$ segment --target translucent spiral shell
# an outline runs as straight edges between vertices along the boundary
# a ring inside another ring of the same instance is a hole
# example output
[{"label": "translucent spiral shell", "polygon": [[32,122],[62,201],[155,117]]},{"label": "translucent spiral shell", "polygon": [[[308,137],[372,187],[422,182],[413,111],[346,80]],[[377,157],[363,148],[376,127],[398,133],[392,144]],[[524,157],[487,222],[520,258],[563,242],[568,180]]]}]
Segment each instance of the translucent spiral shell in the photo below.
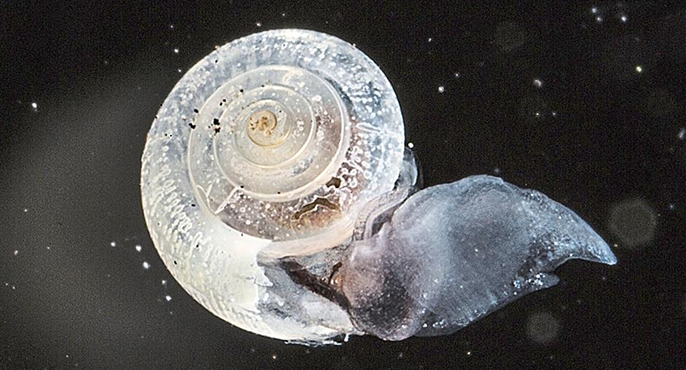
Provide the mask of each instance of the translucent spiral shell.
[{"label": "translucent spiral shell", "polygon": [[150,234],[161,258],[176,279],[194,298],[214,314],[246,330],[273,337],[297,340],[318,340],[353,331],[347,316],[339,306],[308,292],[293,293],[296,298],[280,297],[271,287],[287,284],[265,274],[263,262],[286,256],[310,254],[340,245],[350,238],[357,215],[367,202],[392,189],[401,168],[404,137],[402,116],[392,87],[379,68],[364,54],[347,42],[321,33],[299,30],[279,30],[258,33],[233,41],[205,57],[184,75],[168,96],[150,130],[142,160],[141,184],[143,207]]}]

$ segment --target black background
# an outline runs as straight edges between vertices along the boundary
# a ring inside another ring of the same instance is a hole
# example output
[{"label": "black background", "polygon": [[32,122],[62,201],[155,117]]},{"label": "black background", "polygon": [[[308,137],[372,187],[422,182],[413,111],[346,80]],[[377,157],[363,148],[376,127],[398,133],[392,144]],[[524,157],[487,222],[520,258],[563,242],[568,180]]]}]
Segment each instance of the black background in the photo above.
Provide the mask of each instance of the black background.
[{"label": "black background", "polygon": [[[285,369],[584,368],[595,369],[684,368],[686,341],[686,142],[680,135],[686,124],[686,5],[683,1],[653,2],[469,1],[332,2],[222,1],[215,2],[55,1],[3,1],[0,10],[0,368],[187,369]],[[140,158],[148,129],[162,101],[185,71],[217,46],[256,31],[288,27],[318,30],[352,42],[381,66],[396,90],[405,118],[406,136],[420,159],[426,186],[489,172],[520,186],[534,188],[573,208],[613,246],[620,263],[610,267],[573,260],[557,270],[562,281],[557,287],[531,295],[452,335],[390,343],[370,337],[355,337],[342,346],[309,348],[253,335],[219,320],[193,301],[170,277],[149,239],[142,214],[139,190]],[[610,211],[625,200],[638,200],[657,220],[652,240],[632,248],[610,230]],[[553,341],[543,345],[528,336],[527,322],[537,312],[552,316],[561,328]]]}]

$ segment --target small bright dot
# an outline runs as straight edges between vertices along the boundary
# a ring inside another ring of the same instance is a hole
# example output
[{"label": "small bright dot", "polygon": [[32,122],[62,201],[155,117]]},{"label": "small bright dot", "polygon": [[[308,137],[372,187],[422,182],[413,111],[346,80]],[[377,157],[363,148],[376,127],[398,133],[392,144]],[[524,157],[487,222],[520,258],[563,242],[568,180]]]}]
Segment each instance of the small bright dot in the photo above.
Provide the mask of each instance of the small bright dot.
[{"label": "small bright dot", "polygon": [[534,86],[541,88],[543,83],[542,80],[538,79],[534,79],[533,82]]},{"label": "small bright dot", "polygon": [[254,24],[258,27],[261,27],[262,25],[262,23],[261,22],[257,22]]},{"label": "small bright dot", "polygon": [[180,51],[178,48],[174,48],[173,51],[175,54],[179,54],[179,50]]},{"label": "small bright dot", "polygon": [[35,111],[37,111],[38,105],[36,102],[32,102],[31,105],[32,109]]},{"label": "small bright dot", "polygon": [[459,72],[455,72],[454,75],[455,78],[460,78],[460,73]]},{"label": "small bright dot", "polygon": [[535,116],[538,118],[540,118],[541,114],[540,112],[535,112]]},{"label": "small bright dot", "polygon": [[466,355],[467,353],[467,356],[471,356],[472,352],[473,351],[467,351]]},{"label": "small bright dot", "polygon": [[135,249],[137,252],[141,252],[142,248],[142,246],[141,245],[137,245],[136,244]]},{"label": "small bright dot", "polygon": [[116,243],[117,242],[113,241],[111,242],[110,243],[111,248],[112,247],[116,247]]},{"label": "small bright dot", "polygon": [[623,14],[620,18],[621,21],[625,23],[627,22],[628,18],[628,17],[624,15]]},{"label": "small bright dot", "polygon": [[27,207],[26,209],[25,207],[23,210],[24,213],[27,213],[28,211]]},{"label": "small bright dot", "polygon": [[677,135],[677,137],[679,140],[683,140],[686,139],[686,127],[684,128],[682,128]]},{"label": "small bright dot", "polygon": [[558,112],[554,111],[551,113],[553,117],[557,117],[557,113]]},{"label": "small bright dot", "polygon": [[429,43],[433,41],[433,38],[429,37],[427,40]]},{"label": "small bright dot", "polygon": [[495,174],[499,174],[501,173],[501,169],[497,167],[496,166],[493,170],[493,171]]},{"label": "small bright dot", "polygon": [[150,264],[146,261],[144,261],[142,265],[145,270],[148,270],[150,268]]},{"label": "small bright dot", "polygon": [[591,11],[593,14],[597,14],[598,10],[598,8],[597,7],[593,7],[592,6]]},{"label": "small bright dot", "polygon": [[443,86],[439,86],[438,88],[438,92],[440,93],[444,93],[445,91],[445,87]]},{"label": "small bright dot", "polygon": [[676,209],[676,205],[674,203],[670,203],[668,206],[668,208],[670,211],[674,211]]},{"label": "small bright dot", "polygon": [[596,22],[601,23],[603,20],[603,18],[599,16],[597,17],[596,18]]},{"label": "small bright dot", "polygon": [[13,253],[14,256],[17,256],[19,253],[18,249],[17,251],[16,249]]},{"label": "small bright dot", "polygon": [[167,302],[171,301],[172,299],[173,298],[169,295],[166,295],[165,298]]},{"label": "small bright dot", "polygon": [[170,24],[169,28],[172,29],[174,29],[176,27],[172,24]]},{"label": "small bright dot", "polygon": [[637,73],[641,73],[643,70],[644,69],[640,66],[636,66],[636,68],[635,69]]},{"label": "small bright dot", "polygon": [[281,15],[282,17],[286,17],[286,13],[282,13]]},{"label": "small bright dot", "polygon": [[180,73],[182,73],[182,69],[181,70],[180,68],[176,70]]},{"label": "small bright dot", "polygon": [[162,280],[161,283],[162,285],[166,285],[167,283],[167,281],[166,280]]},{"label": "small bright dot", "polygon": [[409,144],[408,142],[408,146],[410,149],[414,148],[414,145],[411,141]]},{"label": "small bright dot", "polygon": [[270,357],[274,360],[278,360],[276,359],[278,358],[276,354],[274,354]]}]

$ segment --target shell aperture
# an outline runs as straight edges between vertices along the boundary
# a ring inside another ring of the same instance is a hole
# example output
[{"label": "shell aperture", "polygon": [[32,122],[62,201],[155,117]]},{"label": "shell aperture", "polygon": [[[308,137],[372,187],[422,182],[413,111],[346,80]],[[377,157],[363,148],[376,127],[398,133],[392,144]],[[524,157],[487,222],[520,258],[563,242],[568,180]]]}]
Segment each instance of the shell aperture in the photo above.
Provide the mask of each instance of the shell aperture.
[{"label": "shell aperture", "polygon": [[213,314],[241,328],[265,336],[305,343],[329,343],[347,334],[371,334],[393,341],[416,335],[438,335],[450,333],[529,292],[555,285],[557,278],[550,272],[563,262],[574,257],[613,265],[617,260],[603,240],[572,211],[533,190],[523,190],[494,177],[476,176],[418,191],[418,176],[413,154],[404,148],[403,120],[394,91],[379,67],[351,44],[323,33],[301,30],[274,30],[246,36],[217,49],[188,71],[169,94],[152,125],[142,158],[141,187],[144,213],[152,239],[164,263],[183,288]]}]

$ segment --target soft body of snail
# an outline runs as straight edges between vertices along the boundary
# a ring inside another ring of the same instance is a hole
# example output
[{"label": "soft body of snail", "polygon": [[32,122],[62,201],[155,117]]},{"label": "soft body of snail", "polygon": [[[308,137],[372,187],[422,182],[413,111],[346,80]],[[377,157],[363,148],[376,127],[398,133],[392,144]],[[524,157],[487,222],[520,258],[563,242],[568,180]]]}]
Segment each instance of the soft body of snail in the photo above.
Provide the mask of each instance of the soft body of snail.
[{"label": "soft body of snail", "polygon": [[490,176],[477,176],[419,191],[414,155],[405,148],[402,115],[392,87],[378,67],[354,46],[328,35],[304,30],[279,30],[250,35],[225,45],[203,59],[180,80],[164,103],[150,131],[142,160],[141,185],[144,212],[153,242],[173,276],[192,297],[217,316],[245,330],[271,337],[305,343],[327,343],[348,334],[373,334],[393,341],[416,335],[448,334],[526,293],[553,285],[558,280],[548,272],[571,257],[613,264],[617,261],[601,238],[573,212],[535,191],[523,190]]}]

